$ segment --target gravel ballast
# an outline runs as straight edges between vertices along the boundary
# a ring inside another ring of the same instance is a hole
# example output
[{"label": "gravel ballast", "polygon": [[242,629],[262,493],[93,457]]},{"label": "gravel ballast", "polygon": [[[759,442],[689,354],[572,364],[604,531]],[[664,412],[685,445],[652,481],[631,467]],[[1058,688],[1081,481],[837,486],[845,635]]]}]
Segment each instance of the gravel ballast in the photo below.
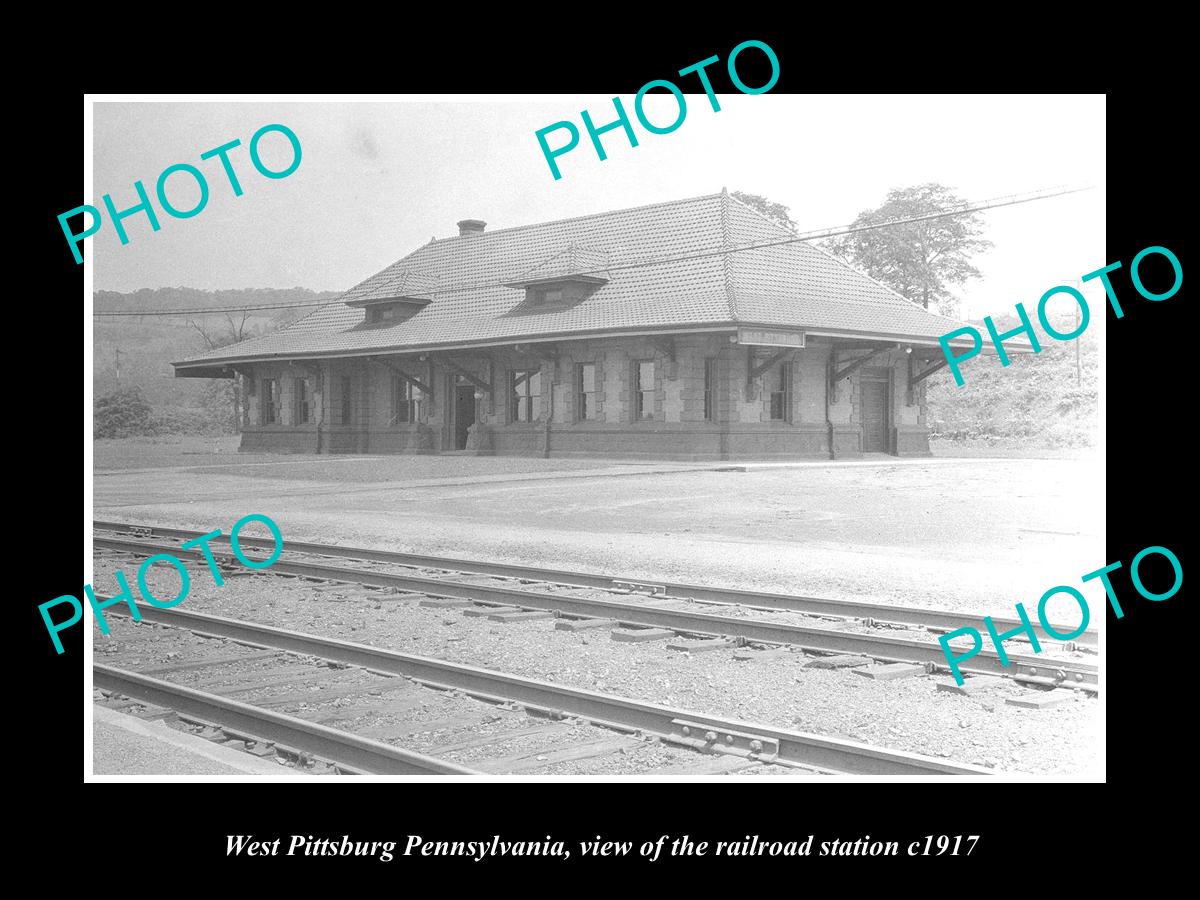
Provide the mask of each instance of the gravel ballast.
[{"label": "gravel ballast", "polygon": [[[731,648],[693,654],[668,650],[665,643],[619,643],[603,629],[574,632],[555,630],[553,619],[500,624],[452,610],[420,608],[414,598],[400,599],[390,592],[364,593],[363,588],[322,588],[306,580],[268,575],[227,578],[225,587],[215,587],[206,573],[197,573],[182,609],[221,615],[499,670],[648,701],[915,752],[1024,774],[1097,777],[1103,758],[1102,702],[1078,692],[1068,703],[1042,710],[1021,709],[1004,701],[1030,690],[1009,681],[970,697],[937,691],[937,678],[924,676],[885,680],[863,678],[846,669],[823,670],[804,666],[809,657],[796,651],[761,660],[737,661]],[[132,558],[104,555],[97,558],[95,586],[99,593],[115,590],[114,568],[130,572],[136,567]],[[155,569],[148,583],[165,596],[175,596],[175,575]],[[99,650],[107,639],[97,634],[94,642]]]}]

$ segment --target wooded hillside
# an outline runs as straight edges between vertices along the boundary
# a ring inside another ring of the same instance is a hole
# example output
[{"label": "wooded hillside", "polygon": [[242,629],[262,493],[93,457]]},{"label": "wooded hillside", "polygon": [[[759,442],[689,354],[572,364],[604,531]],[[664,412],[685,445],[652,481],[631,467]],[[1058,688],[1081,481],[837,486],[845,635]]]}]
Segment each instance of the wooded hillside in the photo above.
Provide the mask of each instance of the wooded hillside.
[{"label": "wooded hillside", "polygon": [[[1012,355],[1009,367],[1002,367],[997,357],[983,355],[962,363],[963,387],[957,387],[948,368],[930,377],[927,392],[928,414],[933,438],[970,442],[989,442],[1006,447],[1057,448],[1090,446],[1095,442],[1098,410],[1098,331],[1094,321],[1077,341],[1060,342],[1044,336],[1039,328],[1040,353]],[[997,331],[1004,332],[1020,324],[1015,316],[994,316]],[[1072,331],[1075,323],[1067,319],[1051,323],[1064,334]],[[1076,342],[1079,346],[1081,378],[1076,377]],[[982,332],[986,344],[987,334],[982,322],[971,322]]]},{"label": "wooded hillside", "polygon": [[[136,312],[140,310],[180,310],[179,315],[100,317],[93,318],[93,396],[96,401],[117,391],[136,391],[149,405],[151,413],[142,425],[122,424],[121,433],[213,433],[233,431],[232,381],[220,379],[176,379],[170,363],[213,347],[271,332],[312,311],[306,308],[263,310],[246,315],[232,308],[239,306],[313,302],[338,296],[336,292],[317,293],[301,288],[280,290],[262,289],[207,291],[189,288],[166,288],[125,293],[95,292],[95,312]],[[227,313],[191,314],[184,309],[227,307]]]}]

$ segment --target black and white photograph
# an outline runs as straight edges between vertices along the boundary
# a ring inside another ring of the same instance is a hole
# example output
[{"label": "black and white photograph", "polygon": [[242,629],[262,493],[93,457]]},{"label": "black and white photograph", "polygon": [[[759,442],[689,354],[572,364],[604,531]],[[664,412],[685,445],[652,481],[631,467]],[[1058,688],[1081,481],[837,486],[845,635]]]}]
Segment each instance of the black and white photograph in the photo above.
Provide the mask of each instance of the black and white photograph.
[{"label": "black and white photograph", "polygon": [[[1104,129],[1104,96],[797,95],[764,91],[764,50],[747,47],[762,69],[706,94],[692,72],[633,96],[91,98],[88,206],[61,218],[65,252],[82,259],[90,316],[92,570],[86,591],[44,606],[47,644],[83,627],[92,702],[85,749],[92,780],[353,780],[400,777],[537,781],[1105,780],[1104,634],[1106,595],[1104,388],[1107,309],[1169,297],[1180,264],[1169,248],[1149,248],[1114,295],[1106,266],[1105,143],[1047,140],[1072,126]],[[1171,591],[1172,551],[1152,546],[1136,562],[1148,595]],[[933,121],[937,139],[902,140]]]}]

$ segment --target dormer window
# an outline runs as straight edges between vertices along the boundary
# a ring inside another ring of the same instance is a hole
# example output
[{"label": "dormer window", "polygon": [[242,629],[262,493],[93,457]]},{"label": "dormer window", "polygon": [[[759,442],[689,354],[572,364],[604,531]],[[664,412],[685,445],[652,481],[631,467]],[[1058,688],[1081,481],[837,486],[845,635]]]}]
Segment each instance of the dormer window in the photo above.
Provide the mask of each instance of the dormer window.
[{"label": "dormer window", "polygon": [[517,314],[561,310],[567,309],[589,296],[599,286],[594,283],[557,279],[555,281],[532,284],[510,284],[509,287],[519,287],[524,289],[525,299],[512,311]]},{"label": "dormer window", "polygon": [[528,289],[532,292],[531,301],[539,305],[555,305],[563,303],[567,298],[567,293],[563,286],[535,288]]},{"label": "dormer window", "polygon": [[367,308],[366,324],[373,324],[396,321],[400,320],[400,312],[396,305],[380,305]]},{"label": "dormer window", "polygon": [[361,285],[346,293],[343,300],[346,306],[364,310],[364,318],[356,328],[389,327],[400,324],[418,314],[432,299],[431,292],[437,284],[437,278],[413,271],[397,271],[388,275],[386,282],[363,292]]},{"label": "dormer window", "polygon": [[364,309],[365,314],[362,322],[356,328],[392,327],[406,321],[418,313],[431,301],[427,298],[389,298],[367,300],[347,301],[346,305]]},{"label": "dormer window", "polygon": [[583,249],[572,245],[543,261],[515,280],[504,283],[508,287],[524,289],[526,299],[513,310],[514,315],[566,308],[583,300],[608,282],[607,274],[603,270],[607,262],[607,254]]}]

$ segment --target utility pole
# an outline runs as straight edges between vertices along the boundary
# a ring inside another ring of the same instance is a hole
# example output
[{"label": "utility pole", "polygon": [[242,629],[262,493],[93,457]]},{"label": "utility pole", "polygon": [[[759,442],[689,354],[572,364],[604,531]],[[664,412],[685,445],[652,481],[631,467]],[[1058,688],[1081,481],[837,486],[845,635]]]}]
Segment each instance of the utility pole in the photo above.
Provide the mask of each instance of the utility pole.
[{"label": "utility pole", "polygon": [[115,351],[115,374],[117,387],[119,388],[121,375],[120,360],[121,351],[119,347]]}]

